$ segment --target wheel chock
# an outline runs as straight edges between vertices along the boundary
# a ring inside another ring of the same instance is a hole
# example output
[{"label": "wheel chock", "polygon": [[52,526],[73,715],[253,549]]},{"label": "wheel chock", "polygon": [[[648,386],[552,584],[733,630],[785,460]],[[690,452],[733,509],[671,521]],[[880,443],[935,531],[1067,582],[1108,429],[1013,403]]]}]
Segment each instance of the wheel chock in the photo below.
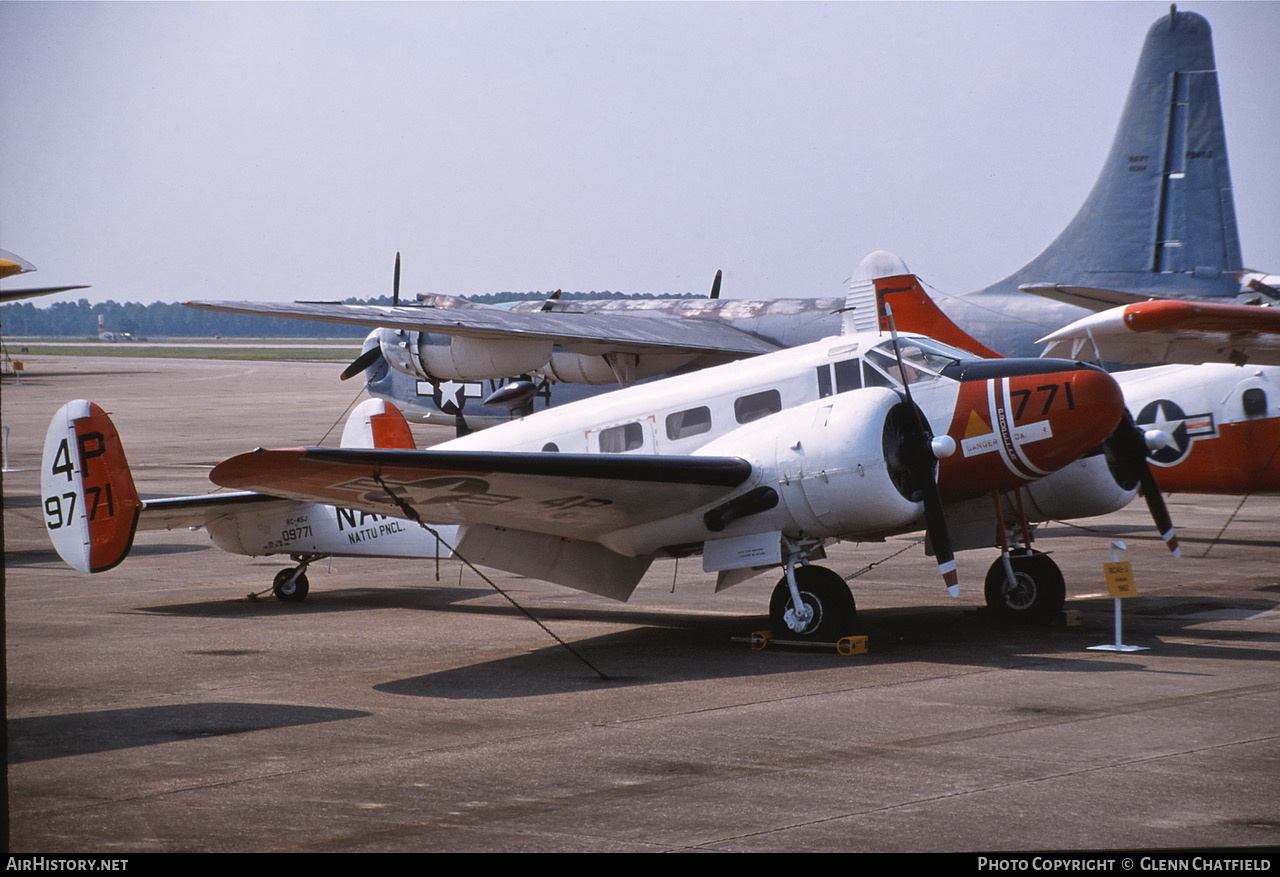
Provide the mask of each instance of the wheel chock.
[{"label": "wheel chock", "polygon": [[868,640],[867,636],[845,636],[836,641],[836,649],[839,655],[846,656],[865,654],[868,652]]}]

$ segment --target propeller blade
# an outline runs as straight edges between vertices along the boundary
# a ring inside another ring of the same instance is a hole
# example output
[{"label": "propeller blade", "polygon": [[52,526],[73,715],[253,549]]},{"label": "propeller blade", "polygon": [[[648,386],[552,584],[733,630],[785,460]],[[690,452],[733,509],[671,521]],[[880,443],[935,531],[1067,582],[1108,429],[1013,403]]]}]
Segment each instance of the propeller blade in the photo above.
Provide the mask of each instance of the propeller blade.
[{"label": "propeller blade", "polygon": [[1174,525],[1162,492],[1149,466],[1144,463],[1140,474],[1140,480],[1147,505],[1161,538],[1175,558],[1180,558],[1181,553]]},{"label": "propeller blade", "polygon": [[361,354],[350,364],[343,371],[340,376],[341,380],[345,381],[365,371],[378,361],[382,356],[381,345],[372,347]]},{"label": "propeller blade", "polygon": [[1148,449],[1143,430],[1137,425],[1130,413],[1126,411],[1122,420],[1106,444],[1105,449],[1109,457],[1116,465],[1122,481],[1129,480],[1129,487],[1135,479],[1142,489],[1147,506],[1161,538],[1175,558],[1180,556],[1180,548],[1173,523],[1162,493],[1149,464],[1147,455]]},{"label": "propeller blade", "polygon": [[718,269],[714,278],[709,298],[716,301],[720,296],[722,277],[722,270]]},{"label": "propeller blade", "polygon": [[948,456],[955,450],[955,443],[948,435],[935,440],[923,411],[914,403],[911,394],[909,377],[899,349],[897,331],[891,307],[886,302],[884,308],[902,381],[905,400],[912,412],[911,427],[903,436],[904,451],[903,462],[919,489],[925,515],[926,533],[933,547],[939,571],[949,595],[956,598],[959,594],[958,577],[954,556],[954,551],[946,521],[945,513],[935,475],[935,466],[940,456]]},{"label": "propeller blade", "polygon": [[954,551],[948,529],[944,510],[931,461],[927,473],[921,479],[925,517],[926,531],[932,544],[939,572],[950,596],[954,597],[958,596],[958,575],[956,567]]},{"label": "propeller blade", "polygon": [[399,306],[400,302],[400,287],[401,265],[401,254],[397,252],[395,260],[393,280],[393,306]]}]

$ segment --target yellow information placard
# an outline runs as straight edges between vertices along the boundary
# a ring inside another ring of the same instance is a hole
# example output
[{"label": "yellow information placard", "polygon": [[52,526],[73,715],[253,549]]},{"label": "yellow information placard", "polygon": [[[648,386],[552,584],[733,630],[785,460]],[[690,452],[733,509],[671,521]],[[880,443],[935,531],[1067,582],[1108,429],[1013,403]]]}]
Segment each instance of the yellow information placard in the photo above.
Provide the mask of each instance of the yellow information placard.
[{"label": "yellow information placard", "polygon": [[1123,598],[1137,595],[1131,563],[1127,561],[1103,563],[1104,575],[1112,598]]}]

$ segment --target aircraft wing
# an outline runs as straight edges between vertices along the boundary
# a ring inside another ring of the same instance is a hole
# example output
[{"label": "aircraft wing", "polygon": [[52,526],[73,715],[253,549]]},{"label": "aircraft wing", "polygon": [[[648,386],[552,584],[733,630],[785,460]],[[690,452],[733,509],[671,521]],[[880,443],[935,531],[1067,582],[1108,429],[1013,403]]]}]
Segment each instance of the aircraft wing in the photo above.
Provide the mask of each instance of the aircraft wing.
[{"label": "aircraft wing", "polygon": [[3,303],[79,289],[91,288],[87,285],[74,285],[72,286],[54,287],[32,288],[0,291],[0,303]]},{"label": "aircraft wing", "polygon": [[139,516],[137,530],[152,530],[205,527],[209,518],[251,505],[262,507],[273,504],[280,505],[292,505],[294,501],[254,492],[239,492],[235,493],[215,493],[203,495],[145,500]]},{"label": "aircraft wing", "polygon": [[727,353],[752,356],[779,350],[777,345],[718,321],[675,319],[659,314],[584,312],[540,312],[514,311],[501,308],[452,308],[302,303],[268,303],[211,301],[186,302],[188,306],[198,309],[347,324],[396,328],[490,340],[517,338],[550,340],[574,352],[681,353]]},{"label": "aircraft wing", "polygon": [[222,486],[407,518],[406,507],[426,522],[488,525],[588,541],[615,530],[696,509],[728,494],[752,474],[750,462],[734,457],[490,452],[486,451],[315,449],[257,450],[222,461],[209,476]]},{"label": "aircraft wing", "polygon": [[1202,303],[1176,300],[1156,300],[1125,305],[1085,317],[1041,339],[1047,346],[1042,355],[1143,364],[1225,362],[1238,364],[1280,365],[1280,308],[1249,305]]}]

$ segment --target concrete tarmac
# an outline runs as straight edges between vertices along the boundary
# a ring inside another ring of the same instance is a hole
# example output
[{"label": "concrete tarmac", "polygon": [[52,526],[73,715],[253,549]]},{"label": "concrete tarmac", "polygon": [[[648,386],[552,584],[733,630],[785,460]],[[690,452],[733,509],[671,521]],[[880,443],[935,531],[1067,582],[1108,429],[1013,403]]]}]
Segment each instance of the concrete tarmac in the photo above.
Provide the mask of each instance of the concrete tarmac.
[{"label": "concrete tarmac", "polygon": [[[337,382],[338,366],[52,357],[30,361],[21,385],[3,384],[3,420],[11,429],[9,472],[3,474],[11,848],[13,852],[282,851],[974,851],[1259,847],[1280,844],[1280,592],[1275,497],[1172,497],[1185,557],[1171,560],[1139,504],[1107,518],[1043,527],[1037,543],[1062,565],[1080,626],[1018,631],[989,625],[982,614],[982,581],[994,551],[961,554],[961,598],[950,600],[914,536],[835,548],[828,565],[847,575],[882,560],[852,583],[871,652],[855,657],[772,648],[757,652],[732,639],[765,628],[772,574],[716,595],[697,560],[657,562],[627,605],[502,573],[492,577],[609,678],[604,681],[457,562],[338,560],[313,564],[307,601],[285,605],[268,595],[272,576],[288,561],[225,555],[202,532],[140,533],[132,557],[110,572],[84,577],[60,563],[43,532],[38,483],[39,455],[49,417],[67,399],[92,398],[113,414],[143,496],[205,493],[214,462],[258,446],[337,445],[343,410],[359,387]],[[1140,595],[1125,602],[1124,642],[1151,648],[1130,654],[1086,650],[1115,639],[1100,568],[1113,538],[1126,540]],[[447,439],[445,430],[421,428],[421,444]]]}]

